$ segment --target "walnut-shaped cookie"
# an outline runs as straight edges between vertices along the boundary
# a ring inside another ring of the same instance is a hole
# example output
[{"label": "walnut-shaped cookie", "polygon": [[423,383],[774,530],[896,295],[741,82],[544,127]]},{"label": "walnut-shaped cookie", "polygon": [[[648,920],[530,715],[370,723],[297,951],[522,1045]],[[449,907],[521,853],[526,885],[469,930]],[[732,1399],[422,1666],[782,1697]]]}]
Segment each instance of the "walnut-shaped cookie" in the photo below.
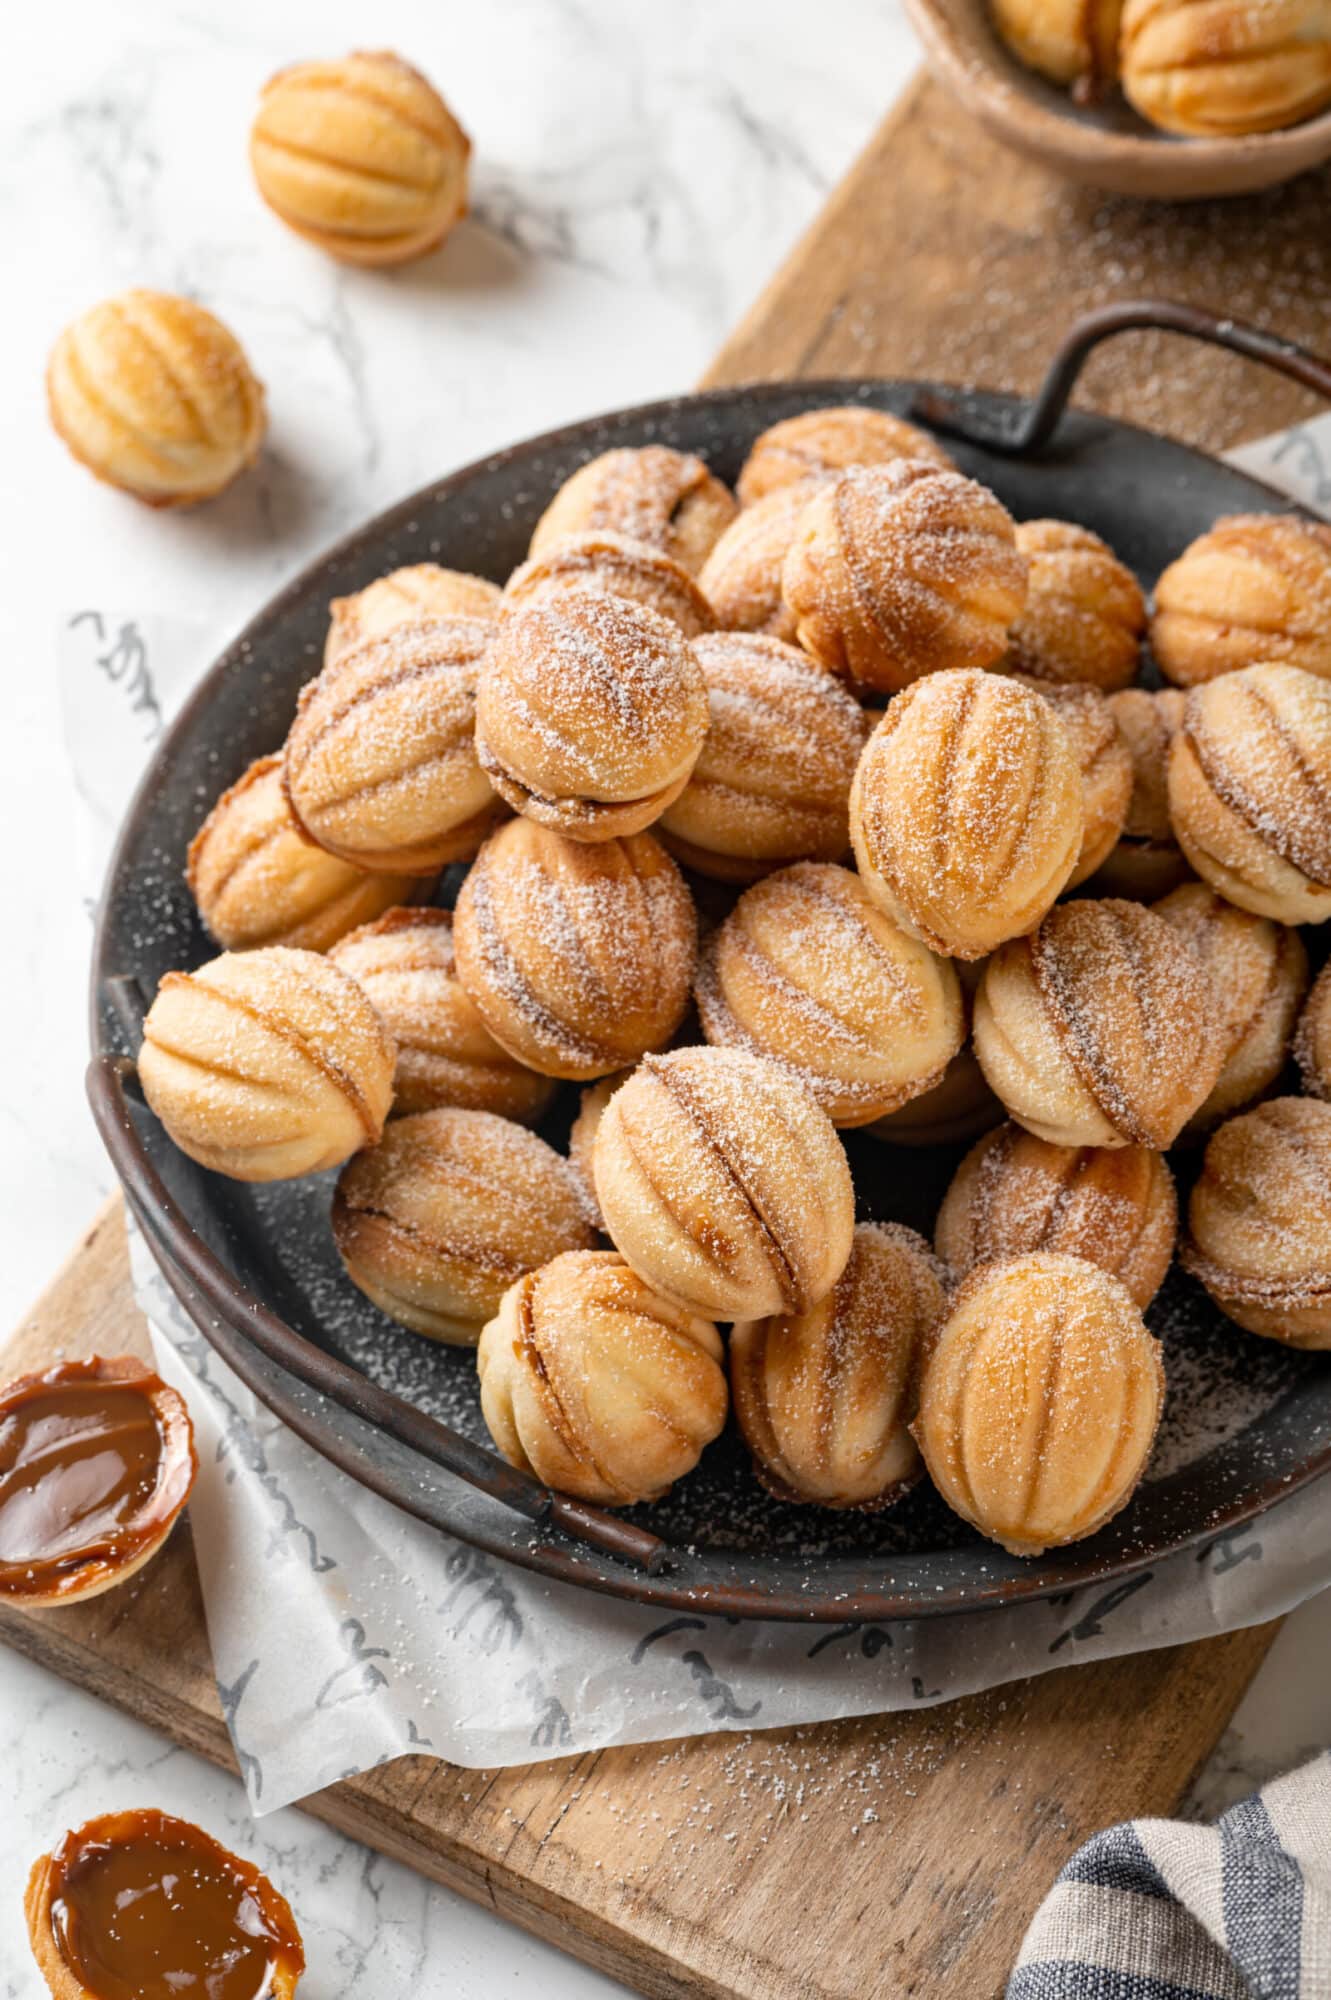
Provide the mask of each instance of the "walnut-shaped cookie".
[{"label": "walnut-shaped cookie", "polygon": [[1032,1555],[1091,1536],[1128,1502],[1145,1469],[1162,1409],[1165,1383],[1160,1351],[1126,1288],[1109,1273],[1079,1258],[1046,1251],[977,1268],[959,1287],[929,1349],[913,1431],[933,1482],[949,1506],[986,1536],[1018,1555]]},{"label": "walnut-shaped cookie", "polygon": [[282,782],[282,758],[277,756],[256,760],[220,797],[192,841],[188,853],[186,879],[205,926],[218,943],[230,951],[276,944],[326,952],[341,937],[413,893],[412,877],[368,873],[309,843],[302,835],[289,809]]},{"label": "walnut-shaped cookie", "polygon": [[551,543],[543,552],[524,563],[511,575],[503,594],[504,609],[556,600],[575,594],[627,599],[675,623],[687,639],[712,630],[718,622],[699,583],[663,550],[602,529]]},{"label": "walnut-shaped cookie", "polygon": [[485,1111],[526,1124],[535,1123],[548,1105],[556,1087],[553,1080],[525,1067],[493,1038],[457,975],[451,912],[442,909],[396,907],[342,939],[328,955],[356,981],[394,1037],[397,1051],[393,1115],[404,1115],[450,1106]]},{"label": "walnut-shaped cookie", "polygon": [[891,464],[855,470],[819,489],[802,516],[783,567],[783,595],[796,620],[799,643],[817,662],[863,688],[891,693],[940,670],[991,667],[1005,656],[1011,626],[1025,607],[1028,561],[1017,549],[1014,522],[992,492],[951,469],[914,459]]},{"label": "walnut-shaped cookie", "polygon": [[477,700],[476,746],[481,765],[506,802],[529,818],[579,841],[594,842],[635,833],[650,825],[682,791],[697,759],[709,721],[706,687],[694,651],[676,624],[627,599],[576,594],[517,608],[503,618],[486,662]]},{"label": "walnut-shaped cookie", "polygon": [[1133,687],[1107,697],[1107,706],[1128,748],[1133,770],[1132,793],[1120,838],[1097,872],[1096,886],[1101,894],[1152,902],[1191,877],[1191,870],[1175,838],[1168,806],[1167,769],[1170,745],[1182,718],[1185,697],[1179,689],[1147,690]]},{"label": "walnut-shaped cookie", "polygon": [[1049,702],[1066,730],[1077,761],[1082,786],[1083,832],[1080,853],[1065,886],[1069,890],[1085,881],[1100,868],[1118,844],[1130,810],[1135,782],[1131,751],[1116,722],[1108,700],[1091,686],[1049,684],[1022,674],[1013,677]]},{"label": "walnut-shaped cookie", "polygon": [[692,1468],[724,1425],[728,1402],[722,1343],[715,1324],[651,1289],[616,1253],[587,1251],[559,1257],[511,1287],[482,1335],[477,1355],[483,1417],[504,1458],[556,1490],[602,1505],[625,1506],[657,1498]]},{"label": "walnut-shaped cookie", "polygon": [[1294,1053],[1302,1075],[1305,1090],[1311,1095],[1331,1101],[1331,966],[1324,966],[1310,992],[1296,1031]]},{"label": "walnut-shaped cookie", "polygon": [[1282,923],[1321,923],[1331,916],[1331,682],[1288,665],[1263,664],[1226,675],[1188,693],[1182,722],[1171,747],[1167,779],[1171,819],[1180,847],[1195,871],[1230,902]]},{"label": "walnut-shaped cookie", "polygon": [[621,1070],[584,1087],[580,1093],[578,1110],[570,1128],[568,1142],[568,1157],[583,1198],[585,1211],[597,1229],[603,1229],[604,1225],[596,1195],[593,1163],[596,1136],[606,1108],[615,1091],[631,1072]]},{"label": "walnut-shaped cookie", "polygon": [[785,602],[782,591],[782,571],[801,516],[819,486],[818,480],[805,479],[775,487],[752,505],[744,507],[717,542],[698,580],[719,625],[722,630],[755,632],[788,643],[796,638],[796,618]]},{"label": "walnut-shaped cookie", "polygon": [[864,714],[846,688],[796,649],[758,634],[715,634],[696,641],[693,650],[706,684],[709,727],[686,786],[663,812],[656,831],[684,864],[715,879],[745,882],[800,859],[838,860],[849,848],[848,804],[851,784],[866,735]]},{"label": "walnut-shaped cookie", "polygon": [[1105,694],[1128,687],[1138,673],[1141,641],[1146,628],[1146,604],[1137,580],[1100,537],[1087,529],[1057,520],[1037,519],[1016,526],[1016,545],[1030,563],[1026,605],[1011,629],[1007,665],[1043,681],[1091,686]]},{"label": "walnut-shaped cookie", "polygon": [[799,863],[752,886],[707,942],[700,961],[696,992],[704,1034],[712,1045],[746,1048],[793,1069],[838,1127],[865,1125],[938,1083],[965,1038],[965,1010],[955,968],[904,931],[873,903],[858,875],[832,864]]},{"label": "walnut-shaped cookie", "polygon": [[534,1132],[489,1112],[446,1107],[393,1120],[379,1143],[350,1162],[339,1177],[330,1214],[334,1240],[349,1277],[383,1312],[413,1330],[449,1344],[474,1345],[512,1282],[560,1254],[592,1247],[595,1238],[569,1163]]},{"label": "walnut-shaped cookie", "polygon": [[593,1158],[596,1192],[607,1231],[623,1256],[647,1282],[695,1310],[723,1319],[747,1319],[807,1310],[832,1288],[850,1257],[854,1198],[845,1153],[834,1128],[809,1091],[787,1070],[763,1058],[733,1049],[691,1048],[647,1058],[611,1098],[599,1124]]},{"label": "walnut-shaped cookie", "polygon": [[986,1077],[1013,1119],[1037,1136],[1059,1145],[1167,1148],[1203,1106],[1219,1077],[1224,1055],[1216,998],[1204,966],[1173,925],[1141,905],[1115,899],[1075,899],[1050,912],[1036,932],[1002,946],[986,964],[974,1007],[975,1050]]},{"label": "walnut-shaped cookie", "polygon": [[990,0],[990,12],[996,31],[1022,64],[1070,90],[1079,102],[1093,102],[1116,80],[1118,69],[1118,37],[1124,0],[1063,0]]},{"label": "walnut-shaped cookie", "polygon": [[523,818],[509,822],[483,848],[458,895],[454,931],[458,976],[490,1032],[517,1060],[547,1076],[586,1080],[619,1070],[670,1041],[687,1009],[696,958],[696,920],[691,897],[673,860],[650,834],[590,844],[568,840]]},{"label": "walnut-shaped cookie", "polygon": [[435,249],[467,209],[470,140],[432,85],[418,71],[390,51],[358,52],[339,60],[298,62],[276,73],[265,86],[251,130],[248,156],[264,203],[294,232],[341,262],[376,266],[397,265]]},{"label": "walnut-shaped cookie", "polygon": [[958,670],[929,677],[893,700],[860,759],[851,793],[851,834],[860,872],[874,900],[935,951],[959,959],[980,959],[1005,940],[1031,930],[1062,892],[1079,860],[1084,834],[1082,787],[1076,748],[1052,704],[1007,676]]},{"label": "walnut-shaped cookie", "polygon": [[1286,514],[1225,516],[1187,548],[1158,578],[1150,630],[1152,651],[1164,675],[1185,688],[1261,662],[1280,662],[1331,678],[1331,527]]},{"label": "walnut-shaped cookie", "polygon": [[940,1206],[935,1228],[935,1250],[958,1278],[978,1265],[1003,1261],[1039,1250],[1083,1258],[1115,1275],[1143,1311],[1162,1285],[1173,1256],[1178,1228],[1177,1197],[1170,1169],[1160,1153],[1143,1147],[1099,1148],[1054,1145],[1009,1122],[979,1140],[961,1163]]},{"label": "walnut-shaped cookie", "polygon": [[1331,1104],[1308,1098],[1276,1098],[1226,1122],[1209,1140],[1201,1172],[1190,1197],[1188,1230],[1180,1254],[1185,1267],[1202,1282],[1219,1308],[1245,1330],[1301,1348],[1331,1349]]},{"label": "walnut-shaped cookie", "polygon": [[397,875],[435,875],[445,864],[474,855],[501,808],[478,760],[474,741],[477,674],[496,627],[487,620],[450,618],[405,625],[338,657],[304,688],[284,752],[284,787],[295,819],[311,842],[363,869]]},{"label": "walnut-shaped cookie", "polygon": [[1191,1134],[1201,1133],[1253,1101],[1270,1087],[1283,1071],[1309,979],[1307,954],[1298,931],[1230,905],[1205,883],[1184,884],[1154,906],[1157,913],[1173,925],[1198,955],[1210,978],[1224,1051],[1221,1072],[1210,1094],[1185,1129]]},{"label": "walnut-shaped cookie", "polygon": [[1262,0],[1262,5],[1245,5],[1242,0],[1125,0],[1120,34],[1120,74],[1124,94],[1145,119],[1167,130],[1190,136],[1232,138],[1274,131],[1298,123],[1331,102],[1331,14],[1321,0]]},{"label": "walnut-shaped cookie", "polygon": [[325,644],[325,664],[369,640],[381,638],[400,627],[436,618],[492,619],[498,616],[503,593],[496,584],[478,576],[426,562],[400,568],[378,579],[351,596],[331,600],[329,629]]},{"label": "walnut-shaped cookie", "polygon": [[842,1509],[878,1511],[897,1501],[922,1475],[921,1459],[907,1427],[914,1411],[921,1360],[928,1337],[946,1308],[942,1270],[923,1238],[901,1225],[870,1222],[856,1226],[850,1259],[832,1291],[806,1311],[735,1324],[728,1348],[734,1410],[761,1482],[779,1499]]},{"label": "walnut-shaped cookie", "polygon": [[742,507],[747,509],[763,501],[772,491],[814,478],[826,481],[858,467],[888,464],[903,459],[926,461],[950,469],[954,462],[930,433],[885,411],[859,404],[811,409],[772,425],[755,439],[736,484]]},{"label": "walnut-shaped cookie", "polygon": [[322,955],[280,946],[223,955],[192,971],[165,974],[145,1021],[137,1069],[146,1100],[176,1145],[199,1164],[235,1179],[257,1182],[296,1177],[337,1165],[381,1136],[391,1101],[395,1051],[391,1036],[354,980]]},{"label": "walnut-shaped cookie", "polygon": [[719,537],[737,513],[735,498],[700,457],[660,445],[611,449],[585,463],[565,481],[543,513],[532,536],[529,553],[534,558],[545,554],[554,543],[590,532],[610,531],[661,550],[691,575],[697,576]]},{"label": "walnut-shaped cookie", "polygon": [[186,506],[213,497],[256,460],[266,428],[264,393],[238,341],[221,322],[192,300],[136,288],[87,309],[59,335],[48,361],[46,384],[50,422],[74,457],[102,480],[154,508]]},{"label": "walnut-shaped cookie", "polygon": [[967,1143],[1004,1120],[1004,1108],[986,1081],[971,1044],[968,1039],[935,1086],[865,1128],[868,1135],[886,1144],[914,1148]]}]

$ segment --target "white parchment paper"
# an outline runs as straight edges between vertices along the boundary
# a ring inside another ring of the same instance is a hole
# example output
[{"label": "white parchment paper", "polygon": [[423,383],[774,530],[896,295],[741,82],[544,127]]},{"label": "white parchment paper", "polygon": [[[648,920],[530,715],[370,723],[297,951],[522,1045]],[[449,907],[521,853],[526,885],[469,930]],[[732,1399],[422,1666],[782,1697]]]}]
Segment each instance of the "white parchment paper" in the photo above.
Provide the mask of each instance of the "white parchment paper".
[{"label": "white parchment paper", "polygon": [[[190,1508],[220,1695],[254,1811],[264,1812],[403,1753],[434,1754],[461,1765],[490,1767],[714,1730],[759,1729],[935,1703],[1064,1664],[1181,1642],[1275,1617],[1331,1583],[1331,1491],[1325,1481],[1283,1502],[1257,1522],[1118,1584],[1009,1610],[887,1626],[805,1627],[661,1613],[545,1581],[422,1526],[362,1488],[301,1443],[238,1382],[176,1305],[142,1243],[131,1242],[137,1296],[150,1321],[160,1372],[186,1396],[198,1433],[201,1473]],[[72,612],[62,631],[60,664],[71,761],[85,816],[88,895],[96,895],[112,833],[144,758],[176,703],[210,658],[217,634],[129,607]],[[1234,453],[1234,462],[1331,515],[1331,416]]]}]

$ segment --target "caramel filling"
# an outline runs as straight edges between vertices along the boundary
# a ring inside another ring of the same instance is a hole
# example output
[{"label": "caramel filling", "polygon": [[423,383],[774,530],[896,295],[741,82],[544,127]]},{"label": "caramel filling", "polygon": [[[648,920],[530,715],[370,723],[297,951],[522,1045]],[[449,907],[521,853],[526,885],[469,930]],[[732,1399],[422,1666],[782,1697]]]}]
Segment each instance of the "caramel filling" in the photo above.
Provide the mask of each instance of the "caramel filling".
[{"label": "caramel filling", "polygon": [[52,1857],[51,1930],[69,1971],[99,2000],[268,2000],[277,1975],[297,1954],[274,1906],[279,1900],[263,1876],[187,1823],[151,1810],[116,1817],[116,1834],[89,1838],[68,1835]]},{"label": "caramel filling", "polygon": [[0,1593],[48,1592],[89,1565],[119,1566],[135,1557],[177,1512],[192,1477],[192,1453],[168,1451],[168,1437],[148,1390],[162,1386],[145,1371],[141,1380],[108,1380],[101,1363],[75,1363],[18,1384],[0,1400]]}]

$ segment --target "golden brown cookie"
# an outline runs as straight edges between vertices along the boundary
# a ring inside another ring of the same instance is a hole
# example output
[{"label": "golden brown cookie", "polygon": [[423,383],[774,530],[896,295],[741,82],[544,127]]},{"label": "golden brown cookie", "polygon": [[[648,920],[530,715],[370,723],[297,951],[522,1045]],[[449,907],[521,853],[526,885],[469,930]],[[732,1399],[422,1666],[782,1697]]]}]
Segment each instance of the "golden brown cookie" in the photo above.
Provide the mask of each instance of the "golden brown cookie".
[{"label": "golden brown cookie", "polygon": [[281,756],[258,759],[223,793],[189,845],[186,880],[207,929],[229,951],[277,944],[325,952],[340,938],[412,894],[415,885],[411,876],[365,872],[305,840],[291,813],[283,788]]},{"label": "golden brown cookie", "polygon": [[569,1160],[583,1198],[585,1211],[598,1229],[603,1230],[604,1225],[596,1195],[593,1163],[595,1139],[606,1108],[615,1091],[631,1072],[621,1070],[584,1087],[580,1093],[578,1110],[570,1129],[568,1143]]},{"label": "golden brown cookie", "polygon": [[676,865],[657,841],[645,833],[594,845],[570,841],[523,818],[506,824],[484,847],[459,893],[454,930],[458,975],[490,1032],[517,1060],[546,1075],[585,1080],[619,1070],[670,1041],[687,1008],[696,959],[696,921],[691,898]]},{"label": "golden brown cookie", "polygon": [[1189,1227],[1180,1253],[1186,1269],[1199,1278],[1223,1313],[1249,1332],[1302,1348],[1331,1349],[1331,1104],[1305,1098],[1276,1098],[1226,1122],[1211,1138],[1189,1204]]},{"label": "golden brown cookie", "polygon": [[1283,923],[1319,923],[1331,916],[1331,682],[1291,666],[1265,664],[1231,673],[1188,693],[1182,723],[1172,743],[1168,772],[1169,805],[1175,834],[1188,861],[1228,902]]},{"label": "golden brown cookie", "polygon": [[452,618],[401,626],[335,659],[303,691],[284,751],[284,783],[288,802],[301,829],[312,842],[360,868],[395,875],[434,875],[447,863],[474,855],[501,808],[478,761],[474,738],[478,672],[496,627],[487,620]]},{"label": "golden brown cookie", "polygon": [[663,551],[691,575],[697,577],[713,547],[736,513],[735,499],[698,456],[659,445],[609,450],[584,464],[564,482],[541,517],[532,536],[529,553],[534,558],[544,555],[554,543],[590,532],[610,531]]},{"label": "golden brown cookie", "polygon": [[137,1070],[146,1100],[176,1145],[199,1164],[238,1180],[271,1181],[312,1173],[338,1164],[380,1138],[391,1101],[395,1051],[391,1037],[355,981],[321,955],[281,946],[225,954],[192,971],[165,974],[145,1023]]},{"label": "golden brown cookie", "polygon": [[937,1084],[965,1038],[965,1014],[957,972],[875,906],[856,874],[831,864],[799,863],[752,886],[709,939],[701,957],[696,992],[704,1034],[710,1044],[748,1049],[792,1069],[838,1126],[864,1125]]},{"label": "golden brown cookie", "polygon": [[788,643],[796,638],[796,621],[782,594],[782,569],[799,521],[820,482],[812,478],[777,486],[751,505],[744,507],[714,546],[698,581],[711,606],[721,630],[755,632]]},{"label": "golden brown cookie", "polygon": [[1211,982],[1224,1052],[1221,1072],[1214,1087],[1186,1129],[1196,1135],[1255,1100],[1277,1080],[1285,1065],[1309,978],[1307,953],[1297,931],[1232,906],[1204,883],[1184,884],[1153,907],[1172,924],[1198,954]]},{"label": "golden brown cookie", "polygon": [[676,624],[626,599],[577,594],[514,609],[502,620],[482,676],[477,705],[476,746],[482,767],[507,802],[530,819],[579,841],[594,842],[635,833],[650,825],[682,791],[698,758],[708,721],[707,693],[697,657]]},{"label": "golden brown cookie", "polygon": [[369,640],[381,638],[402,626],[438,618],[495,619],[503,596],[498,586],[480,577],[427,562],[400,568],[376,580],[354,595],[330,601],[330,622],[324,653],[325,665]]},{"label": "golden brown cookie", "polygon": [[338,1179],[331,1213],[332,1234],[349,1277],[383,1312],[413,1330],[449,1344],[474,1345],[511,1283],[559,1254],[592,1247],[594,1236],[568,1161],[528,1129],[488,1112],[447,1107],[393,1120],[379,1143],[350,1162]]},{"label": "golden brown cookie", "polygon": [[854,470],[819,489],[800,520],[783,568],[783,596],[796,621],[799,644],[819,663],[864,688],[892,692],[939,670],[989,667],[1005,656],[1010,628],[1027,602],[1027,559],[1017,550],[1013,520],[992,492],[957,472],[922,460]]},{"label": "golden brown cookie", "polygon": [[990,14],[997,32],[1020,62],[1056,83],[1069,87],[1078,101],[1095,101],[1116,80],[1118,71],[1118,39],[1123,0],[990,0]]},{"label": "golden brown cookie", "polygon": [[746,1319],[806,1310],[832,1288],[849,1258],[853,1228],[853,1193],[844,1149],[824,1111],[790,1072],[763,1058],[734,1049],[692,1048],[646,1059],[612,1097],[602,1117],[593,1150],[596,1191],[607,1231],[623,1256],[648,1283],[694,1309],[720,1319]]},{"label": "golden brown cookie", "polygon": [[1133,767],[1133,789],[1120,839],[1097,871],[1096,886],[1101,894],[1152,902],[1190,878],[1191,871],[1175,839],[1168,806],[1167,769],[1170,745],[1182,718],[1185,696],[1176,688],[1153,691],[1133,687],[1107,697],[1107,706],[1127,746]]},{"label": "golden brown cookie", "polygon": [[853,468],[891,463],[901,459],[923,460],[950,469],[954,461],[929,433],[889,413],[862,404],[814,409],[780,421],[756,438],[739,476],[736,489],[744,509],[760,503],[773,491],[811,478],[834,479]]},{"label": "golden brown cookie", "polygon": [[1225,516],[1193,543],[1163,572],[1156,586],[1151,627],[1151,648],[1164,675],[1185,688],[1261,662],[1279,662],[1331,677],[1331,526],[1288,515]]},{"label": "golden brown cookie", "polygon": [[974,1267],[1042,1250],[1082,1258],[1108,1271],[1123,1284],[1142,1311],[1162,1285],[1174,1253],[1178,1222],[1177,1198],[1169,1167],[1160,1153],[1141,1147],[1103,1148],[1054,1145],[1009,1122],[979,1140],[963,1160],[946,1193],[935,1226],[935,1249],[957,1278],[966,1276]]},{"label": "golden brown cookie", "polygon": [[1296,124],[1331,103],[1331,10],[1323,0],[1196,0],[1124,0],[1120,44],[1121,83],[1127,98],[1145,118],[1169,131],[1195,136],[1226,138],[1269,132]]},{"label": "golden brown cookie", "polygon": [[1105,694],[1128,687],[1137,675],[1146,620],[1146,603],[1135,577],[1097,534],[1066,522],[1041,519],[1018,524],[1015,545],[1030,563],[1027,605],[1011,628],[1007,665],[1015,670],[1052,683],[1090,686]]},{"label": "golden brown cookie", "polygon": [[677,625],[687,639],[712,630],[717,622],[706,594],[692,576],[662,550],[604,530],[584,533],[553,543],[514,572],[503,591],[504,610],[579,594],[626,599],[655,612]]},{"label": "golden brown cookie", "polygon": [[356,52],[340,60],[299,62],[280,71],[265,85],[250,134],[250,164],[260,193],[269,208],[298,235],[340,261],[364,265],[393,265],[417,258],[436,248],[467,209],[470,140],[426,77],[390,51]]},{"label": "golden brown cookie", "polygon": [[838,860],[849,847],[848,806],[850,787],[866,734],[863,713],[846,689],[794,648],[756,634],[716,634],[696,641],[693,650],[705,681],[710,725],[686,786],[664,810],[656,830],[678,859],[701,873],[721,880],[750,881],[798,859]]},{"label": "golden brown cookie", "polygon": [[657,1293],[611,1251],[566,1254],[512,1286],[482,1335],[478,1355],[482,1409],[492,1436],[506,1459],[555,1489],[602,1505],[623,1506],[657,1498],[690,1470],[724,1425],[728,1401],[721,1339],[714,1324]]},{"label": "golden brown cookie", "polygon": [[195,301],[135,288],[89,308],[61,333],[49,357],[46,384],[50,421],[73,455],[99,478],[153,507],[185,506],[213,497],[256,460],[266,429],[264,393],[238,341],[222,323]]},{"label": "golden brown cookie", "polygon": [[943,1273],[925,1240],[901,1225],[869,1222],[856,1227],[850,1260],[833,1290],[806,1312],[738,1323],[728,1345],[734,1410],[760,1480],[778,1499],[873,1512],[891,1505],[918,1481],[923,1469],[907,1427],[914,1410],[921,1360],[928,1337],[944,1313]]},{"label": "golden brown cookie", "polygon": [[301,1937],[288,1903],[259,1869],[190,1823],[151,1808],[100,1815],[64,1835],[30,1870],[24,1901],[30,1947],[54,2000],[156,2000],[165,1995],[263,1995],[265,2000],[291,2000],[306,1966]]},{"label": "golden brown cookie", "polygon": [[1089,878],[1108,858],[1119,842],[1131,806],[1134,784],[1132,753],[1116,722],[1108,700],[1092,686],[1045,683],[1027,675],[1012,676],[1048,701],[1064,727],[1078,763],[1082,791],[1083,833],[1080,853],[1065,886],[1069,890]]},{"label": "golden brown cookie", "polygon": [[948,1505],[986,1536],[1018,1555],[1032,1555],[1091,1536],[1128,1502],[1145,1469],[1162,1409],[1165,1385],[1159,1345],[1151,1336],[1125,1287],[1101,1268],[1073,1256],[1038,1252],[977,1268],[958,1290],[927,1357],[913,1432],[935,1485]]},{"label": "golden brown cookie", "polygon": [[394,1038],[397,1051],[392,1112],[398,1116],[449,1106],[485,1111],[526,1124],[536,1123],[554,1095],[555,1082],[525,1066],[494,1040],[456,973],[451,912],[443,909],[398,907],[342,939],[329,954],[333,962],[355,979]]},{"label": "golden brown cookie", "polygon": [[975,1002],[974,1035],[977,1056],[990,1084],[1013,1118],[1037,1136],[1059,1145],[1167,1148],[1202,1106],[1219,1078],[1224,1052],[1215,994],[1201,961],[1172,925],[1141,905],[1114,899],[1062,903],[1033,934],[1003,945],[987,963]]},{"label": "golden brown cookie", "polygon": [[860,871],[873,900],[937,952],[962,959],[980,959],[1004,940],[1032,929],[1064,888],[1079,859],[1084,837],[1082,788],[1076,751],[1052,704],[1010,678],[974,670],[932,675],[893,700],[862,755],[851,792],[851,834]]},{"label": "golden brown cookie", "polygon": [[1298,1025],[1294,1045],[1294,1053],[1299,1065],[1305,1089],[1310,1095],[1331,1101],[1331,967],[1325,966],[1312,987]]}]

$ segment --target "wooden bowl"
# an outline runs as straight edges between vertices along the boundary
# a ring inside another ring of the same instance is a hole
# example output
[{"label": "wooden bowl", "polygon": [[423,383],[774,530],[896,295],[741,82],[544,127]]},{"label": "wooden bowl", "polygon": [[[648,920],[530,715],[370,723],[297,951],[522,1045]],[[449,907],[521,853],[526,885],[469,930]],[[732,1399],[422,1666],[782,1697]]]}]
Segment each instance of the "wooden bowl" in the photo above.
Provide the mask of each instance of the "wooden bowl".
[{"label": "wooden bowl", "polygon": [[1022,65],[1007,49],[992,26],[985,0],[904,0],[934,74],[993,136],[1064,177],[1093,187],[1140,198],[1177,201],[1240,195],[1275,186],[1331,159],[1331,110],[1277,132],[1238,138],[1188,138],[1164,132],[1146,122],[1116,90],[1101,103],[1082,106],[1070,94]]}]

